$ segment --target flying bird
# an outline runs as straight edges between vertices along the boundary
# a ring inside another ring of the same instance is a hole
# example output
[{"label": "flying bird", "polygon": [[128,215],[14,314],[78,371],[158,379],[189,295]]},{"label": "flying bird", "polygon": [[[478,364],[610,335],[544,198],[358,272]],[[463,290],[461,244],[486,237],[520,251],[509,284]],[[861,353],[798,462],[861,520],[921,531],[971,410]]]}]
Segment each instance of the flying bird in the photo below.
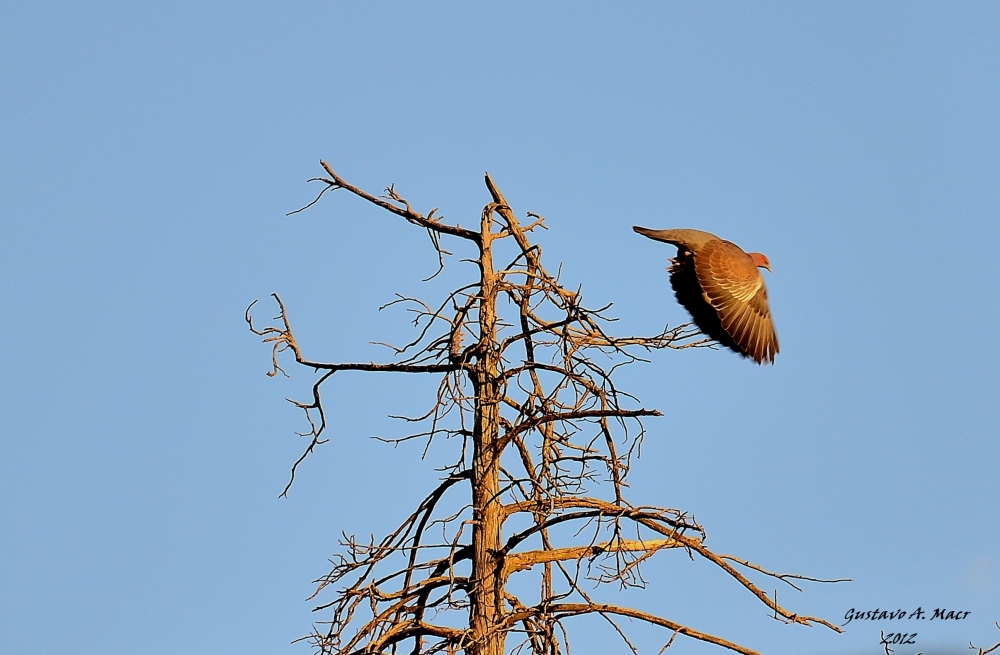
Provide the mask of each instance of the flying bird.
[{"label": "flying bird", "polygon": [[704,334],[736,352],[761,364],[766,361],[772,364],[779,348],[767,298],[766,285],[757,267],[771,270],[768,258],[760,253],[747,253],[735,244],[707,232],[691,229],[655,230],[634,226],[632,230],[651,239],[672,244],[678,248],[678,254],[669,270],[671,283],[678,301],[688,310],[697,326]]}]

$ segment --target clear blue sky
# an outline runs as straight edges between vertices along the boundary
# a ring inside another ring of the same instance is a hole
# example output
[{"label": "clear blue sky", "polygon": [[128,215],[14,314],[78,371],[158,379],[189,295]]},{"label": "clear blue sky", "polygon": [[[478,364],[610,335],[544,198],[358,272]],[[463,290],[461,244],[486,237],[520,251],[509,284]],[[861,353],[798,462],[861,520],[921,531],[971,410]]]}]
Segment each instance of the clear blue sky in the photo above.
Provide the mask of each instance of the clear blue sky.
[{"label": "clear blue sky", "polygon": [[[627,373],[621,383],[659,410],[633,478],[632,499],[690,510],[707,527],[710,545],[782,571],[855,579],[851,584],[779,591],[779,599],[802,612],[838,619],[849,609],[944,607],[972,611],[959,625],[849,625],[846,634],[779,624],[721,573],[672,553],[647,570],[652,585],[629,602],[776,655],[878,654],[878,627],[919,632],[917,652],[957,652],[1000,640],[1000,574],[998,212],[1000,205],[1000,6],[996,3],[507,3],[489,8],[462,3],[38,3],[6,3],[0,23],[0,297],[5,329],[0,362],[0,653],[41,655],[306,653],[306,645],[287,645],[316,619],[306,598],[341,532],[380,532],[404,514],[389,494],[419,494],[433,479],[434,460],[418,461],[419,447],[393,449],[368,438],[404,430],[385,416],[425,406],[429,380],[347,378],[329,392],[335,419],[330,442],[306,464],[289,499],[277,499],[300,447],[301,416],[282,399],[302,392],[312,376],[294,369],[291,381],[266,378],[269,352],[243,326],[243,308],[275,291],[286,299],[301,342],[319,360],[384,357],[369,341],[403,341],[401,316],[375,310],[396,291],[416,294],[435,263],[422,232],[340,194],[289,218],[317,189],[306,184],[323,157],[348,179],[374,192],[392,183],[419,207],[471,224],[488,198],[481,175],[489,169],[517,210],[545,214],[544,253],[594,306],[613,301],[624,331],[647,332],[687,318],[671,297],[664,267],[673,250],[633,235],[631,225],[702,228],[769,255],[775,272],[766,276],[782,347],[775,366],[764,369],[723,351],[668,352]],[[578,633],[577,653],[623,652],[604,628]],[[639,630],[644,652],[656,653],[662,634]],[[684,639],[671,653],[722,652]]]}]

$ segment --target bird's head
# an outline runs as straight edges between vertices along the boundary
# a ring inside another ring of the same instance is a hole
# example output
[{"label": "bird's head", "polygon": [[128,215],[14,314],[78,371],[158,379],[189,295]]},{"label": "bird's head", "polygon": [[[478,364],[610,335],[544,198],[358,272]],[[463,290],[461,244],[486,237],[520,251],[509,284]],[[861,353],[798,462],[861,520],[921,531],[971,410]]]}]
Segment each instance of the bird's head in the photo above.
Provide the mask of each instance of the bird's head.
[{"label": "bird's head", "polygon": [[767,269],[769,272],[773,272],[770,264],[769,260],[766,255],[759,253],[754,252],[749,254],[755,266],[758,267]]}]

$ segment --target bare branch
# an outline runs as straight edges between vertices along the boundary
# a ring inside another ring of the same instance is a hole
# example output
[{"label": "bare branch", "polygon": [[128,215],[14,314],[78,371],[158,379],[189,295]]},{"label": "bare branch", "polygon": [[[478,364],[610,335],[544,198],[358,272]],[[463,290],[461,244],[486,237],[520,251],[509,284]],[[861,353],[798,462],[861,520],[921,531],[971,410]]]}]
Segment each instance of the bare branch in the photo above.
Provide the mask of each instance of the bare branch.
[{"label": "bare branch", "polygon": [[821,583],[830,583],[849,582],[853,580],[849,578],[833,579],[824,579],[795,574],[780,574],[772,572],[757,565],[740,558],[729,555],[720,555],[721,559],[735,562],[741,565],[782,581],[801,592],[803,590],[789,580],[793,579]]},{"label": "bare branch", "polygon": [[506,438],[510,439],[519,434],[534,429],[543,424],[552,422],[569,421],[588,418],[619,417],[623,418],[649,416],[659,416],[663,415],[657,410],[650,410],[640,409],[638,410],[585,410],[544,415],[528,421],[515,427],[507,433]]},{"label": "bare branch", "polygon": [[[972,650],[977,650],[976,655],[987,655],[991,653],[1000,649],[1000,642],[997,643],[990,647],[985,649],[978,647],[974,645],[970,642],[969,648]],[[1000,628],[1000,622],[997,622],[996,625],[999,630]]]},{"label": "bare branch", "polygon": [[523,552],[510,554],[506,557],[504,573],[505,576],[530,568],[538,564],[549,562],[573,560],[596,557],[611,551],[620,551],[652,553],[665,548],[683,547],[682,543],[672,539],[663,539],[644,541],[620,539],[611,542],[604,542],[593,545]]},{"label": "bare branch", "polygon": [[[695,630],[686,626],[652,614],[629,608],[600,603],[566,603],[552,605],[542,608],[531,608],[536,612],[543,611],[561,619],[565,617],[596,613],[619,615],[667,628],[677,633],[696,639],[717,645],[745,655],[760,655],[758,652],[713,635]],[[522,620],[518,614],[514,613],[509,620],[513,621]]]},{"label": "bare branch", "polygon": [[481,245],[482,239],[480,234],[468,229],[442,223],[432,217],[433,213],[426,217],[413,210],[408,203],[395,193],[394,188],[390,187],[387,191],[394,203],[372,195],[348,183],[333,171],[329,164],[321,160],[320,163],[329,175],[330,179],[319,178],[331,186],[344,189],[357,196],[388,211],[404,218],[408,221],[432,231],[462,238]]}]

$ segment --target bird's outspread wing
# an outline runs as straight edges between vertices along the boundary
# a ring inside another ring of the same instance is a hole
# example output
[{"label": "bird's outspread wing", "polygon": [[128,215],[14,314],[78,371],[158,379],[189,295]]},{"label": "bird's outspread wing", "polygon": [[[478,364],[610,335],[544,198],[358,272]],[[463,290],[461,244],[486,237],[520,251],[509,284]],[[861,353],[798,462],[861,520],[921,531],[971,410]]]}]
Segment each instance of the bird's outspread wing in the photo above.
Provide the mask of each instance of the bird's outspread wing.
[{"label": "bird's outspread wing", "polygon": [[695,272],[707,300],[718,313],[722,326],[744,354],[759,363],[766,361],[773,362],[778,349],[778,342],[770,312],[764,280],[749,255],[733,243],[721,239],[707,244],[698,251],[695,257]]}]

